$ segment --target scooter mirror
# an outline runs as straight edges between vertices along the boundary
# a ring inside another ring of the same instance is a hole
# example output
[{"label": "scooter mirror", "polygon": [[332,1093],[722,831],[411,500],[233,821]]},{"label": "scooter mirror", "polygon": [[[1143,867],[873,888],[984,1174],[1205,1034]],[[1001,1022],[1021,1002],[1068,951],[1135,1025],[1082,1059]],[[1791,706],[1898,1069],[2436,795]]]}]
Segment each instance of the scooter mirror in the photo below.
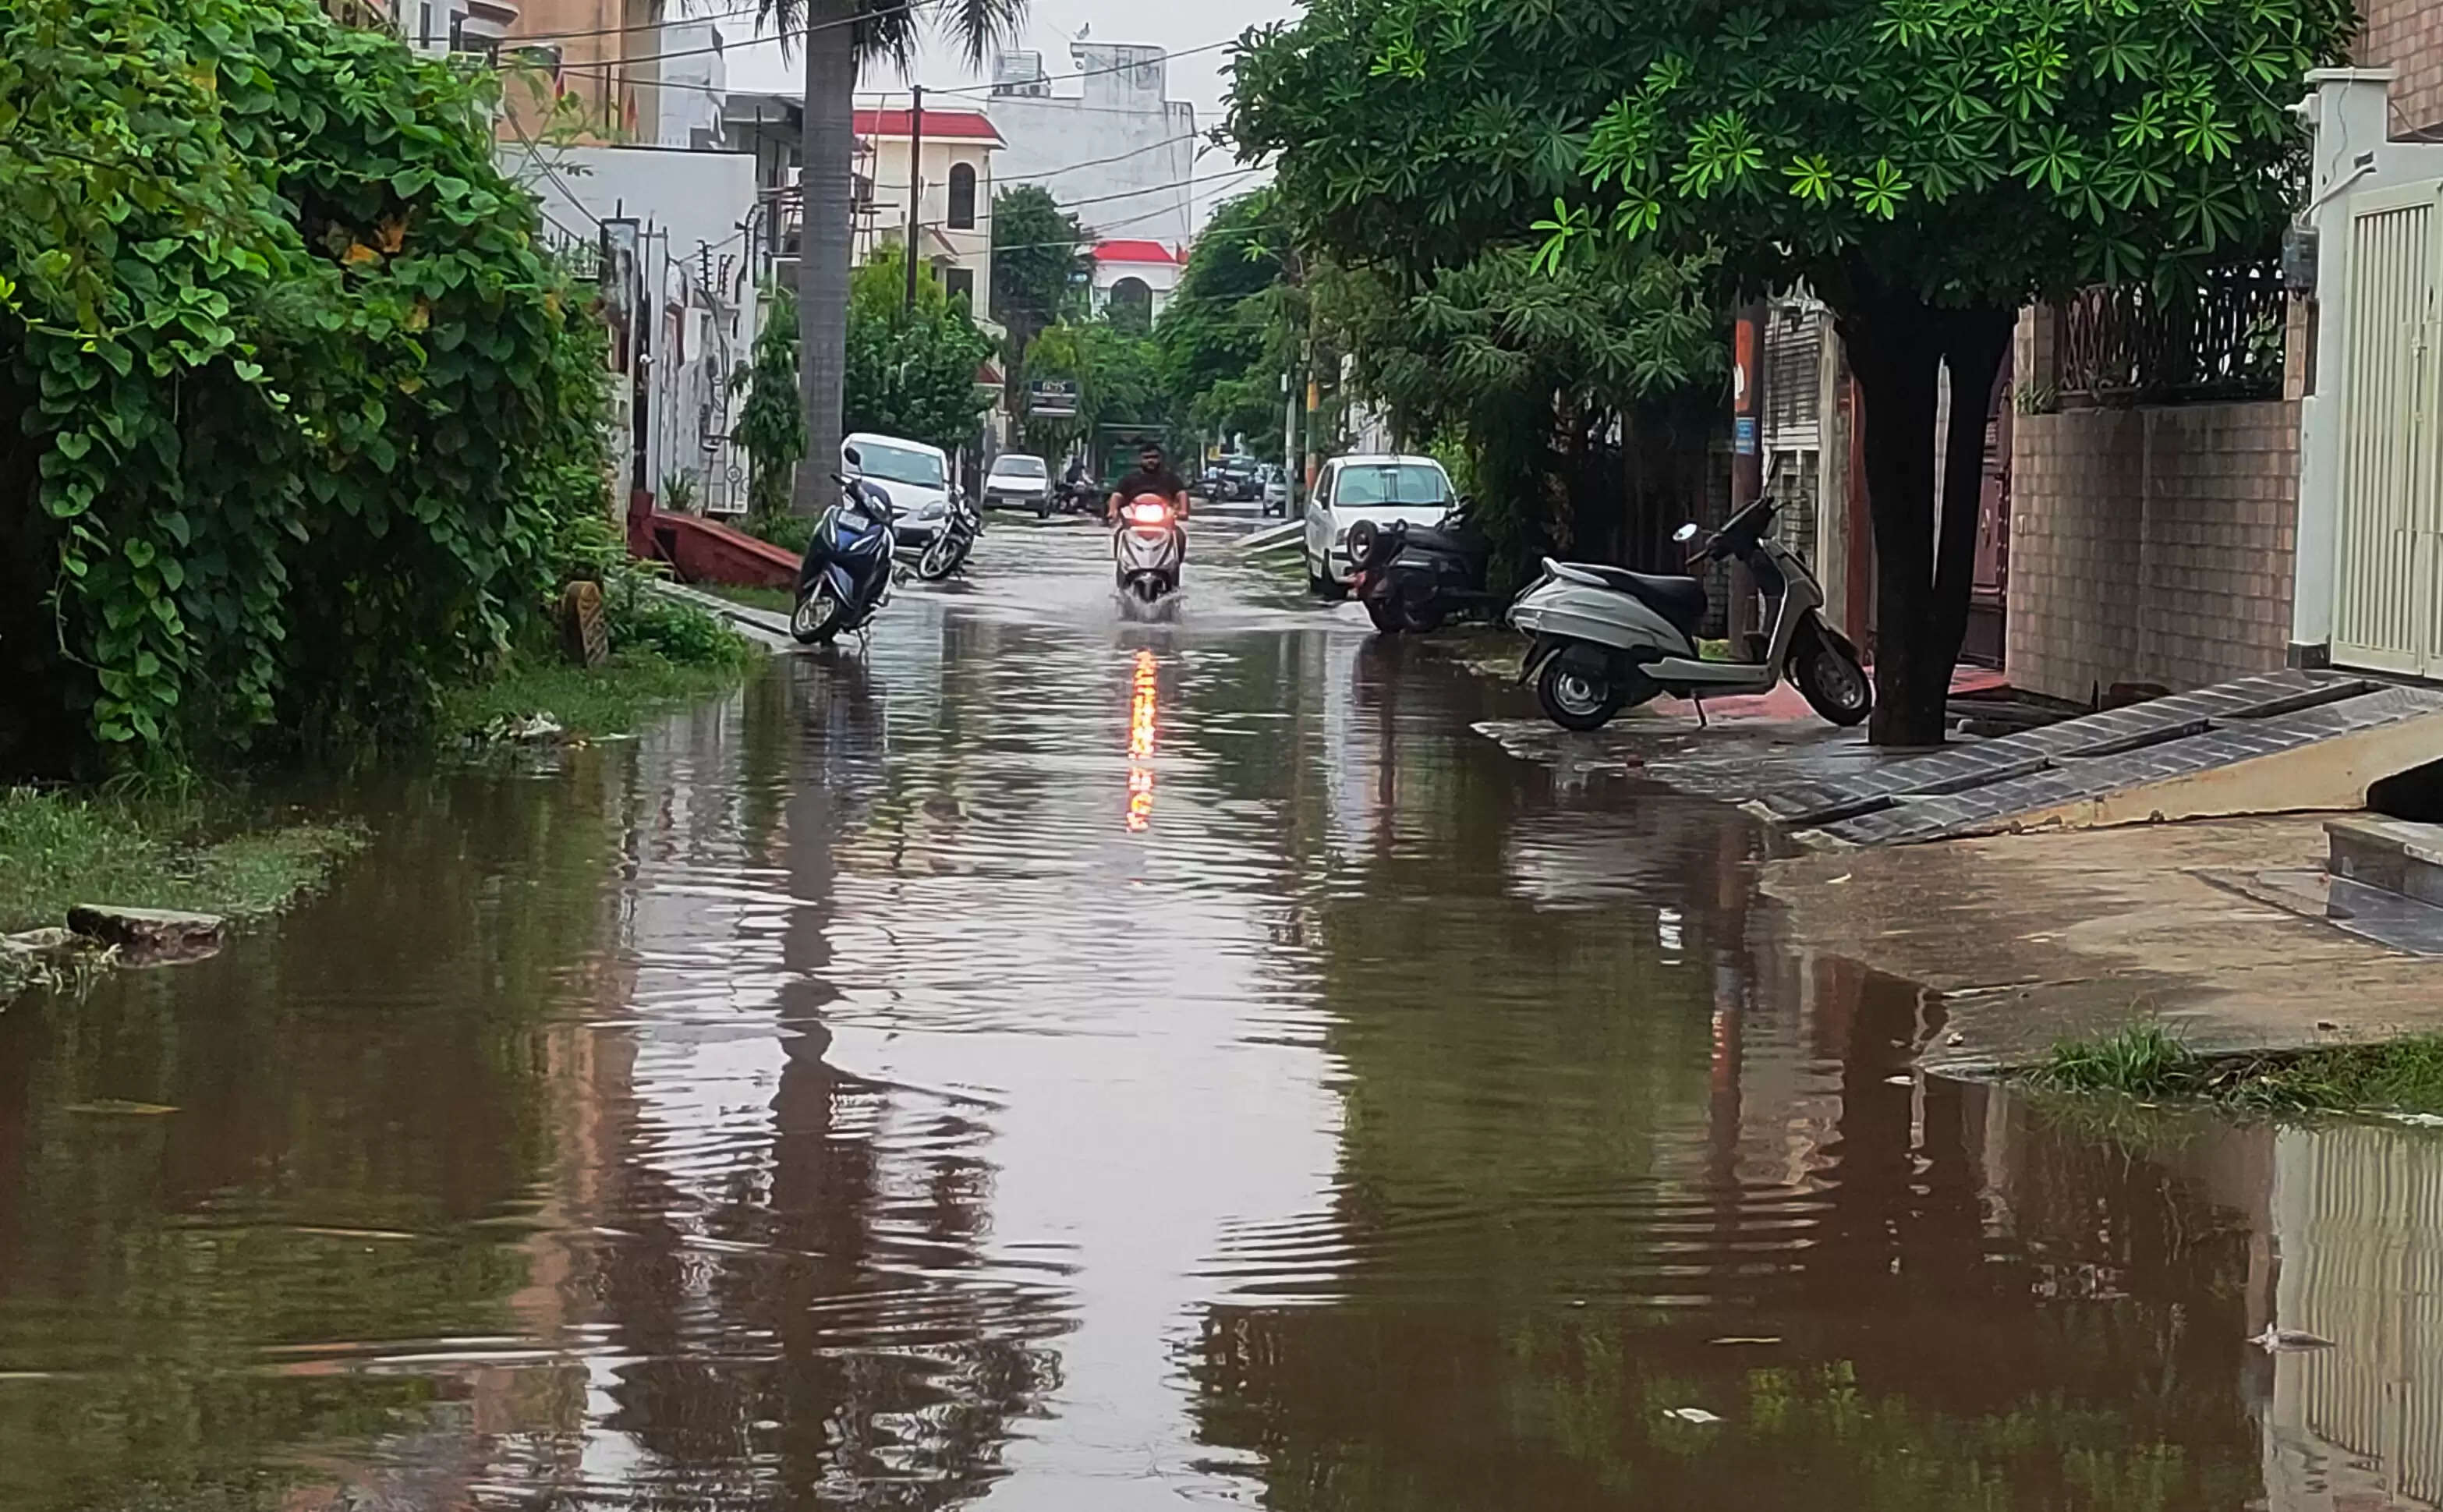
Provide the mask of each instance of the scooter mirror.
[{"label": "scooter mirror", "polygon": [[1699,532],[1699,526],[1692,522],[1682,525],[1674,534],[1673,539],[1677,542],[1684,544],[1695,539]]},{"label": "scooter mirror", "polygon": [[852,447],[843,449],[843,455],[846,462],[852,467],[861,468],[861,456],[858,449]]}]

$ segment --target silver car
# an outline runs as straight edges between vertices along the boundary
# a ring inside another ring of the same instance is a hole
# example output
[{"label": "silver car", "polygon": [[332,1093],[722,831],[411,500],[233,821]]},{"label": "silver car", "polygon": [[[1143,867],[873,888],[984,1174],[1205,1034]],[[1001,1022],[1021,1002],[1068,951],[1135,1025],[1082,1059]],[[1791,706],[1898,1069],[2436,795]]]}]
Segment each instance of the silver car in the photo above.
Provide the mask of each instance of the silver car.
[{"label": "silver car", "polygon": [[1006,452],[994,459],[983,485],[983,505],[988,507],[1001,507],[1032,508],[1039,514],[1048,514],[1052,499],[1052,480],[1045,459],[1026,453]]}]

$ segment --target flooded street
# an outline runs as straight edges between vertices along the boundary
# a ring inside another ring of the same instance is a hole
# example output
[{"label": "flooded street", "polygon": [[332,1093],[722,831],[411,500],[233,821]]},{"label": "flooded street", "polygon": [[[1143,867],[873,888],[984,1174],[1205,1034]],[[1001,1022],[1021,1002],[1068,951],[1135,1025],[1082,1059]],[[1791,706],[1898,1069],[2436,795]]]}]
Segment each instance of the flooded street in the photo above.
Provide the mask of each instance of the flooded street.
[{"label": "flooded street", "polygon": [[[202,965],[110,978],[82,1004],[29,1002],[0,1016],[0,1508],[948,1508],[1082,1512],[1207,1503],[1335,1512],[1610,1508],[2385,1508],[2443,1501],[2443,1146],[2423,1130],[2160,1120],[2119,1127],[1907,1069],[1940,1013],[1906,986],[1784,949],[1753,883],[1764,836],[1736,810],[1515,758],[1473,727],[1534,706],[1200,544],[1170,622],[1123,621],[1098,531],[1003,527],[984,538],[973,583],[900,597],[863,653],[786,655],[732,699],[680,714],[634,741],[379,781],[360,796],[375,842],[323,895]],[[2334,1349],[2269,1355],[2248,1341],[2270,1321],[2331,1338]]]}]

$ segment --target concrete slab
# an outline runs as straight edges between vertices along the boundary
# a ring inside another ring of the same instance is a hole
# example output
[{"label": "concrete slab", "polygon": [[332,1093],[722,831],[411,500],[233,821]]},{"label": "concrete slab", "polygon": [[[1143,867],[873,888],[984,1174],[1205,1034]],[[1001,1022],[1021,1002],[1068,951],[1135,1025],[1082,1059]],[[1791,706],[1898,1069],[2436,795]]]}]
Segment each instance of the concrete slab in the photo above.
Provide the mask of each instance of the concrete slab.
[{"label": "concrete slab", "polygon": [[2325,835],[2318,818],[2285,817],[1965,839],[1943,845],[1817,852],[1768,863],[1762,886],[1786,907],[1782,925],[1795,945],[1843,955],[1942,994],[1946,1025],[1924,1054],[1938,1068],[2030,1064],[2062,1038],[2107,1033],[2140,1015],[2158,1016],[2183,1039],[2207,1051],[2295,1047],[2443,1031],[2443,962],[2405,953],[2229,884],[2230,878],[2320,870]]},{"label": "concrete slab", "polygon": [[1810,839],[1863,846],[1916,843],[1986,834],[2095,828],[2245,814],[2348,811],[2363,807],[2374,783],[2443,757],[2443,691],[2391,686],[2339,674],[2291,672],[2244,679],[1975,744],[1952,747],[1827,783],[1801,784],[1773,792],[1760,805],[1766,814]]}]

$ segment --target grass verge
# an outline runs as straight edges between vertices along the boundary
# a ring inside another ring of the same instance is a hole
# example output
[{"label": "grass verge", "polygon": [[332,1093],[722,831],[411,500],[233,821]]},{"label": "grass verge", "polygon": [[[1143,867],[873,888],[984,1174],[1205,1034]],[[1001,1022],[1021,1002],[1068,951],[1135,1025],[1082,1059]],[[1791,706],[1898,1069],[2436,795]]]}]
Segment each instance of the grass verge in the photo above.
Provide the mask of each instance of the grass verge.
[{"label": "grass verge", "polygon": [[362,831],[348,825],[303,824],[239,830],[215,821],[209,805],[190,800],[154,802],[18,788],[0,792],[0,933],[58,925],[74,904],[85,902],[204,912],[238,917],[273,913],[321,879],[336,862],[362,845]]},{"label": "grass verge", "polygon": [[2323,1048],[2298,1052],[2206,1055],[2193,1050],[2155,1023],[2137,1023],[2098,1039],[2059,1042],[2030,1079],[2040,1084],[2064,1091],[2114,1094],[2140,1101],[2200,1101],[2250,1111],[2273,1113],[2379,1113],[2443,1115],[2443,1036],[2419,1036],[2379,1043]]},{"label": "grass verge", "polygon": [[766,657],[764,652],[713,615],[631,586],[614,597],[608,610],[614,653],[600,667],[572,665],[547,646],[515,655],[498,675],[445,692],[439,728],[444,737],[479,737],[543,713],[568,737],[597,737],[628,732],[659,710],[726,691]]},{"label": "grass verge", "polygon": [[721,598],[746,607],[776,613],[785,618],[793,612],[795,605],[794,593],[784,589],[720,584],[701,584],[704,590]]}]

